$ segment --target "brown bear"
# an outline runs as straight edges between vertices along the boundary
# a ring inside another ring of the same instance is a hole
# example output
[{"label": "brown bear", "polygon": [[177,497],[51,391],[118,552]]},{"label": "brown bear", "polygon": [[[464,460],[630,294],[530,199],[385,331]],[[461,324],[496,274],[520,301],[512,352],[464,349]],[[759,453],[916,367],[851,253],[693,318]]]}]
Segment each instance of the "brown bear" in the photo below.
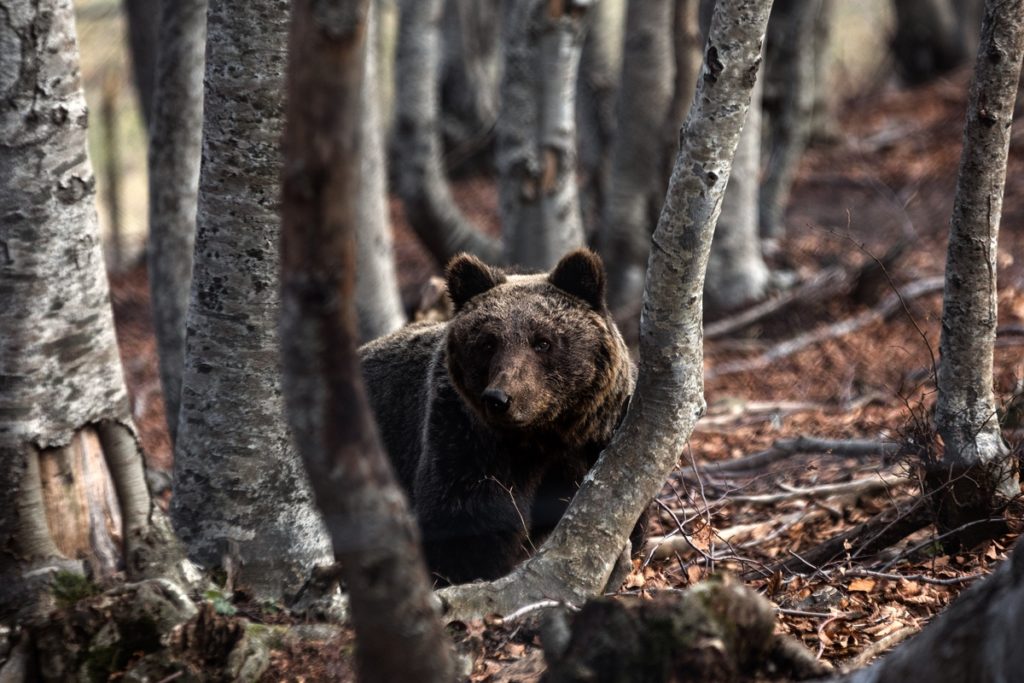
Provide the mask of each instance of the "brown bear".
[{"label": "brown bear", "polygon": [[599,257],[587,249],[566,255],[549,274],[512,275],[488,266],[473,256],[459,255],[447,265],[446,280],[455,315],[448,322],[415,324],[359,348],[364,377],[383,441],[419,521],[428,566],[441,581],[459,583],[476,579],[494,579],[507,573],[554,528],[581,481],[620,423],[634,385],[635,372],[626,347],[605,303],[605,273]]}]

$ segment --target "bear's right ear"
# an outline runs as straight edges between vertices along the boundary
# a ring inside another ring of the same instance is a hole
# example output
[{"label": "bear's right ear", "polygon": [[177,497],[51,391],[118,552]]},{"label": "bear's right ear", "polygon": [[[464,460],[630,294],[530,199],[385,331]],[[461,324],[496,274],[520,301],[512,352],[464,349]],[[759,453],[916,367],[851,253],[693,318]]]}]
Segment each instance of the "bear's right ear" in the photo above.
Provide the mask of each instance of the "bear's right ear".
[{"label": "bear's right ear", "polygon": [[505,275],[483,263],[479,258],[469,254],[463,253],[452,258],[446,268],[447,292],[457,313],[472,297],[487,291],[506,281]]}]

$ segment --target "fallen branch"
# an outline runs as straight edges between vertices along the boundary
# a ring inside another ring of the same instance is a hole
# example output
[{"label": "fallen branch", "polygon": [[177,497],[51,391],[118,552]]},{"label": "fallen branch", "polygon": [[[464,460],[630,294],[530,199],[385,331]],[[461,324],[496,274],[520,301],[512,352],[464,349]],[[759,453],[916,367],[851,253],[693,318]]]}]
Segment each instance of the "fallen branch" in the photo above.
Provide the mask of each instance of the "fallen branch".
[{"label": "fallen branch", "polygon": [[823,326],[783,342],[758,357],[723,363],[705,371],[705,379],[712,379],[732,374],[760,369],[817,343],[846,335],[877,321],[883,320],[902,307],[906,301],[938,291],[942,290],[944,283],[944,277],[930,277],[908,284],[904,292],[891,294],[878,306],[846,320],[834,324]]},{"label": "fallen branch", "polygon": [[851,671],[858,669],[866,665],[873,659],[894,647],[919,631],[919,629],[911,626],[907,626],[887,635],[866,647],[857,655],[849,660],[844,667],[844,670]]},{"label": "fallen branch", "polygon": [[834,484],[826,484],[809,488],[797,487],[791,487],[783,492],[767,494],[731,496],[727,498],[732,502],[766,505],[803,498],[808,499],[825,498],[838,495],[862,495],[903,485],[916,483],[916,480],[904,477],[888,478],[868,478]]},{"label": "fallen branch", "polygon": [[813,453],[843,457],[864,458],[875,456],[891,457],[899,453],[902,446],[896,442],[858,439],[838,440],[800,436],[795,438],[776,440],[769,449],[732,460],[709,462],[698,468],[686,467],[678,469],[679,476],[693,476],[699,472],[707,472],[711,474],[733,473],[761,469],[780,460],[799,454]]},{"label": "fallen branch", "polygon": [[[819,570],[828,564],[847,555],[860,556],[870,555],[890,546],[931,523],[932,517],[929,508],[922,499],[916,499],[909,510],[889,508],[851,529],[799,554],[793,553],[793,557],[771,567],[771,572],[797,573],[803,569],[814,569]],[[762,578],[761,572],[749,572],[743,577],[749,579]]]},{"label": "fallen branch", "polygon": [[933,577],[922,574],[915,574],[907,575],[860,569],[845,571],[844,576],[875,578],[901,581],[910,581],[934,585],[947,586],[970,582],[986,576],[986,574],[978,573],[955,577],[945,578],[941,578]]}]

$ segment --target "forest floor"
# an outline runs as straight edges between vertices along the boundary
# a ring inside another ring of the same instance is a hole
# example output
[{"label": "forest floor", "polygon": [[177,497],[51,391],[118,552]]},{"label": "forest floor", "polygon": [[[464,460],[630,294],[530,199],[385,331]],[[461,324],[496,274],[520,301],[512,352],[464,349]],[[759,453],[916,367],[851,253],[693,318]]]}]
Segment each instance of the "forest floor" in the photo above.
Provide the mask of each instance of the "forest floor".
[{"label": "forest floor", "polygon": [[[865,662],[922,628],[958,594],[1003,560],[1016,532],[955,555],[945,554],[930,525],[888,547],[872,548],[864,536],[822,555],[821,543],[858,526],[882,510],[909,513],[918,493],[916,464],[922,452],[938,452],[929,417],[935,396],[933,365],[938,354],[941,285],[969,74],[963,73],[925,88],[905,91],[891,87],[844,104],[836,139],[811,148],[803,162],[787,216],[788,233],[769,260],[776,269],[794,271],[805,281],[828,269],[839,278],[858,273],[846,286],[808,285],[811,295],[796,299],[769,316],[726,335],[707,336],[705,362],[708,415],[700,421],[679,467],[660,495],[650,542],[620,591],[643,596],[686,587],[722,569],[736,573],[779,606],[779,630],[794,635],[820,657],[838,666]],[[996,352],[996,388],[1010,445],[1021,455],[1024,365],[1024,126],[1018,125],[1013,138],[999,249],[999,331]],[[144,270],[136,269],[113,277],[113,298],[120,342],[136,416],[153,468],[168,469],[170,463]],[[472,681],[535,681],[544,668],[536,637],[511,625],[489,622],[466,625],[462,637],[477,653]],[[278,650],[265,680],[338,680],[350,675],[350,635]],[[424,281],[437,271],[405,225],[399,205],[392,203],[404,300],[414,306]],[[497,230],[496,192],[490,180],[459,181],[454,188],[458,201],[478,224]],[[790,440],[800,437],[896,444],[850,456],[822,446],[802,452]],[[769,450],[769,465],[714,468],[714,464]],[[899,243],[907,245],[898,258],[887,259],[885,271],[870,267]]]}]

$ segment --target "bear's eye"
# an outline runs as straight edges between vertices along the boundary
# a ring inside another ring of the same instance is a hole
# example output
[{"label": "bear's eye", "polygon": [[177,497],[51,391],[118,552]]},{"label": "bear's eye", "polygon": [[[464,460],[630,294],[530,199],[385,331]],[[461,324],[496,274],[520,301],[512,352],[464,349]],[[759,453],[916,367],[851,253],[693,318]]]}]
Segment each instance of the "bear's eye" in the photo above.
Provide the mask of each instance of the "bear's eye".
[{"label": "bear's eye", "polygon": [[494,337],[490,336],[486,336],[480,343],[480,347],[482,351],[487,352],[491,352],[495,350],[496,344]]},{"label": "bear's eye", "polygon": [[536,352],[540,353],[544,353],[550,350],[551,344],[548,340],[541,338],[537,338],[533,343],[533,348]]}]

